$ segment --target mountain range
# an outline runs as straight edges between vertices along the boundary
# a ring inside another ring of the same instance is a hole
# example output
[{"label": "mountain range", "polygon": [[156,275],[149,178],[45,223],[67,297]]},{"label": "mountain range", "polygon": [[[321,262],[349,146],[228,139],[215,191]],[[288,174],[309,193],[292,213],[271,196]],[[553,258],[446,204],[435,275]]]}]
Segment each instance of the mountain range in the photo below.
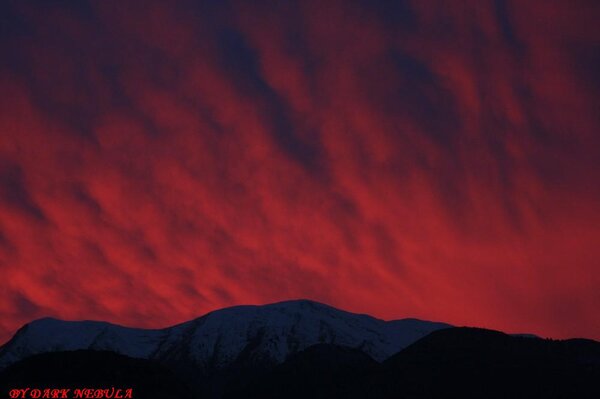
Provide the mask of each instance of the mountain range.
[{"label": "mountain range", "polygon": [[410,319],[385,321],[366,315],[350,313],[317,302],[298,300],[259,306],[238,306],[215,311],[185,323],[158,330],[130,328],[94,321],[64,321],[48,318],[37,320],[25,325],[0,350],[0,389],[9,389],[12,384],[32,384],[50,380],[91,381],[84,376],[93,374],[92,381],[121,381],[127,375],[140,392],[152,392],[151,398],[166,397],[155,386],[166,377],[165,384],[180,385],[179,397],[215,398],[326,398],[353,398],[436,397],[454,392],[464,397],[582,397],[595,390],[591,381],[600,380],[600,343],[589,340],[552,341],[530,336],[513,336],[489,330],[453,327],[448,324]]},{"label": "mountain range", "polygon": [[88,349],[113,351],[130,357],[165,361],[185,359],[203,370],[227,367],[243,356],[262,362],[277,364],[283,362],[289,355],[319,343],[328,343],[360,349],[376,360],[381,361],[435,330],[449,327],[448,324],[409,319],[385,321],[366,315],[345,312],[323,304],[306,300],[295,300],[260,306],[236,306],[215,311],[193,320],[168,328],[155,330],[124,327],[104,322],[88,321],[65,321],[49,318],[39,319],[23,326],[11,340],[0,348],[0,369],[31,355],[46,352]]}]

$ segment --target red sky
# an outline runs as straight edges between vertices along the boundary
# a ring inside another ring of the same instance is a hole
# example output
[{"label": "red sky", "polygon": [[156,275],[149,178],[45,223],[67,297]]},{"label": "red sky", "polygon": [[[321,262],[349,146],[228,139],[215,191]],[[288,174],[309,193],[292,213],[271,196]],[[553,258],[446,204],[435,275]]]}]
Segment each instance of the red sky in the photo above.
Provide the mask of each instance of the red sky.
[{"label": "red sky", "polygon": [[25,322],[45,316],[73,319],[100,319],[131,326],[160,327],[182,322],[223,306],[307,298],[387,319],[411,317],[556,337],[582,336],[600,339],[600,74],[600,4],[596,1],[448,1],[130,2],[114,1],[11,1],[0,5],[0,342],[8,339]]}]

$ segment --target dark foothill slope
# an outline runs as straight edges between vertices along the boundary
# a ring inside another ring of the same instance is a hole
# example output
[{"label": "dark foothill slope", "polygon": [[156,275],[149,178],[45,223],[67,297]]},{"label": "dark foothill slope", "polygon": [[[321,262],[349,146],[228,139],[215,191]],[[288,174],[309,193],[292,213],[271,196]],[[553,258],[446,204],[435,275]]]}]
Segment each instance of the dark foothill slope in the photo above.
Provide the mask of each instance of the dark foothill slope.
[{"label": "dark foothill slope", "polygon": [[225,397],[229,399],[239,398],[254,399],[269,399],[282,398],[293,399],[308,398],[315,399],[337,397],[352,397],[352,386],[349,382],[359,380],[378,368],[380,364],[360,350],[328,344],[318,344],[292,356],[285,362],[270,372],[256,379],[245,386],[232,387]]}]

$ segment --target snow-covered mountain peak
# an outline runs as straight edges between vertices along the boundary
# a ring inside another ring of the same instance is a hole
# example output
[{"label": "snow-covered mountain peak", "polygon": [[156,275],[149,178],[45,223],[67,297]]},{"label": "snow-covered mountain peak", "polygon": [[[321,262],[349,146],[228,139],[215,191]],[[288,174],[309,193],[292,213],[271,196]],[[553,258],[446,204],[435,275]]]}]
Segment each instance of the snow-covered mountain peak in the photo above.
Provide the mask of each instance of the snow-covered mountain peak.
[{"label": "snow-covered mountain peak", "polygon": [[409,319],[386,322],[367,315],[350,313],[311,300],[294,300],[259,306],[249,305],[232,307],[214,311],[194,320],[168,328],[157,330],[129,328],[103,322],[89,321],[63,321],[51,318],[36,320],[23,327],[7,344],[0,348],[0,369],[31,354],[62,350],[92,349],[113,351],[133,357],[155,359],[170,362],[178,362],[184,359],[202,369],[222,368],[237,362],[257,362],[282,363],[289,355],[319,343],[331,343],[361,349],[375,359],[381,361],[432,331],[449,326],[445,324]]}]

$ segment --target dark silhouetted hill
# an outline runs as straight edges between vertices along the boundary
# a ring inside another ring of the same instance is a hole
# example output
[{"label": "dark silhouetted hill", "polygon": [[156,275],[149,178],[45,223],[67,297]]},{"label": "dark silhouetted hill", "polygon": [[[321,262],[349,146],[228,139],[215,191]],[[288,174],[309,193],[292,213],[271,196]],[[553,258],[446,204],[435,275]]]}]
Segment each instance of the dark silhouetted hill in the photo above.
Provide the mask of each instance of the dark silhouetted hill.
[{"label": "dark silhouetted hill", "polygon": [[588,340],[574,340],[558,341],[527,337],[511,336],[500,332],[473,328],[451,328],[434,332],[385,361],[377,374],[370,377],[364,385],[375,398],[397,398],[397,392],[402,392],[405,398],[439,397],[443,395],[457,395],[464,398],[600,398],[600,343]]}]

